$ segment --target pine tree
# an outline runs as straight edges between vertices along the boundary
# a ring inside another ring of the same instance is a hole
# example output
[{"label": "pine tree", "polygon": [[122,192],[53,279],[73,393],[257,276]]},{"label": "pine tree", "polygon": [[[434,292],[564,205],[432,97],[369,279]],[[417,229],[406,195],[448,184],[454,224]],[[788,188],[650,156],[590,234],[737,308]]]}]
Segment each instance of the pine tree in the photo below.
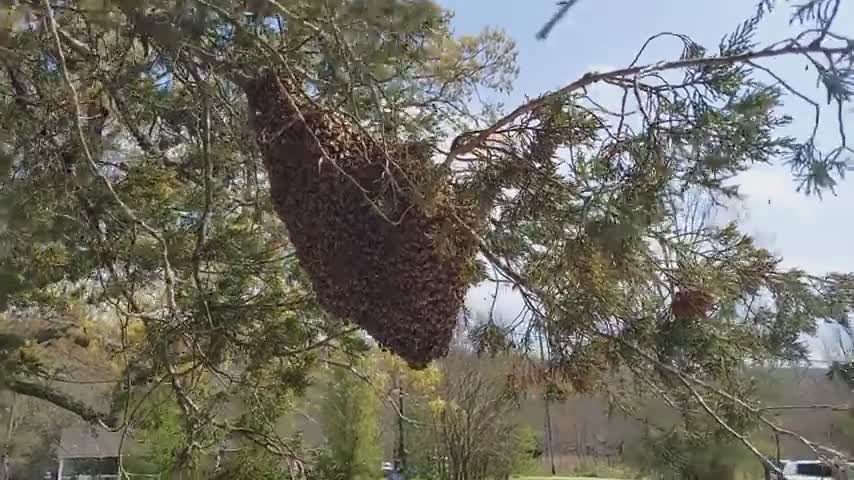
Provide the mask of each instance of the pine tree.
[{"label": "pine tree", "polygon": [[[52,382],[65,374],[53,344],[26,341],[33,332],[2,338],[3,388],[57,404],[93,423],[128,424],[126,400],[154,385],[167,385],[177,405],[189,451],[205,450],[205,440],[229,431],[274,452],[295,468],[303,460],[294,440],[271,436],[273,422],[310,383],[332,346],[360,356],[364,349],[345,318],[334,318],[318,306],[317,295],[271,205],[268,184],[242,86],[273,69],[305,103],[319,105],[377,146],[408,142],[437,149],[437,165],[415,180],[385,174],[386,184],[358,187],[395,193],[401,181],[424,202],[409,201],[426,219],[442,201],[454,231],[462,232],[488,263],[466,265],[472,284],[489,276],[514,284],[526,299],[528,320],[497,329],[509,338],[500,344],[528,352],[538,332],[549,340],[540,378],[570,384],[576,391],[607,390],[613,399],[667,395],[688,420],[701,413],[731,435],[758,425],[780,430],[755,404],[742,367],[748,362],[804,360],[806,351],[798,339],[824,322],[847,326],[854,299],[850,273],[817,276],[788,268],[734,224],[716,225],[697,213],[738,197],[734,177],[760,163],[787,163],[804,193],[831,192],[852,153],[843,134],[836,145],[822,145],[814,133],[797,139],[779,133],[792,120],[779,112],[783,99],[809,102],[821,118],[828,103],[842,124],[852,96],[852,40],[835,21],[841,0],[813,0],[796,5],[763,0],[752,17],[710,49],[684,35],[662,34],[649,40],[678,39],[684,46],[681,58],[590,74],[504,113],[498,103],[481,104],[482,91],[508,92],[516,72],[514,43],[494,28],[475,36],[453,37],[447,12],[432,1],[375,0],[281,1],[81,1],[16,3],[0,9],[0,248],[0,305],[6,318],[41,319],[63,325],[49,336],[91,340],[91,347],[113,356],[116,406],[108,413],[69,395]],[[763,62],[784,55],[808,61],[827,97],[815,100],[795,90]],[[785,42],[759,46],[753,36],[771,9],[791,9],[793,33]],[[616,89],[626,100],[618,112],[600,108],[584,92],[595,82]],[[247,411],[228,417],[213,415],[226,398],[243,401]],[[628,371],[634,381],[614,384],[605,380]],[[336,168],[333,160],[319,155],[320,168]],[[398,207],[393,195],[375,209]]]}]

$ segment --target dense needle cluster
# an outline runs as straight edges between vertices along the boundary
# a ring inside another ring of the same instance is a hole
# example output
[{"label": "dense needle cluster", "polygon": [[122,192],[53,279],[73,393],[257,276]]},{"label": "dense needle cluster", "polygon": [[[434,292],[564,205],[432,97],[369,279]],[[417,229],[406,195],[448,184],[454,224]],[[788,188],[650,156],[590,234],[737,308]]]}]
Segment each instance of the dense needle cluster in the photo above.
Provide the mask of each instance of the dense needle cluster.
[{"label": "dense needle cluster", "polygon": [[[271,197],[276,212],[285,224],[303,269],[308,273],[319,302],[330,314],[353,321],[366,330],[383,347],[397,354],[417,369],[446,354],[475,262],[476,241],[461,220],[471,216],[471,211],[455,205],[453,191],[443,186],[428,197],[419,196],[430,164],[429,153],[415,145],[380,145],[331,112],[305,101],[274,74],[265,75],[247,87],[247,93],[254,129],[270,179]],[[431,204],[427,209],[419,197]]]}]

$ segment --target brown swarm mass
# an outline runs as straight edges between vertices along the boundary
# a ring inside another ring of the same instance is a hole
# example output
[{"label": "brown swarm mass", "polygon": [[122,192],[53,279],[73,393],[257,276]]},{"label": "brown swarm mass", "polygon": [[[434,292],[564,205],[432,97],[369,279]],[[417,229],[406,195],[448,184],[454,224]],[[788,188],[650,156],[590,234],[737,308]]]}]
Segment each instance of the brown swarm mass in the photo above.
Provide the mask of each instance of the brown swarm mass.
[{"label": "brown swarm mass", "polygon": [[308,274],[319,302],[331,314],[360,324],[382,347],[394,352],[415,368],[423,368],[431,361],[446,355],[468,284],[476,243],[458,220],[465,210],[452,205],[453,195],[448,189],[437,196],[429,215],[415,204],[411,191],[426,170],[430,155],[411,146],[380,146],[368,136],[358,132],[333,113],[322,110],[295,95],[290,96],[285,84],[272,74],[259,79],[246,90],[255,133],[270,179],[271,197],[276,213],[284,222],[302,267]]},{"label": "brown swarm mass", "polygon": [[671,308],[673,315],[677,320],[684,321],[693,321],[705,317],[714,306],[715,299],[711,294],[703,290],[695,288],[686,288],[676,292],[671,304]]}]

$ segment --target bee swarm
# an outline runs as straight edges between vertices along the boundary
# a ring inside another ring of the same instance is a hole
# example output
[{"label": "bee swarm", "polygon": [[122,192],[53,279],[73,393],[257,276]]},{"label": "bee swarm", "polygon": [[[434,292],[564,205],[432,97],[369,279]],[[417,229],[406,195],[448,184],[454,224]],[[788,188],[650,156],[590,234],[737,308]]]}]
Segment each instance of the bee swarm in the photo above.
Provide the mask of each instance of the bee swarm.
[{"label": "bee swarm", "polygon": [[266,74],[246,88],[252,123],[270,180],[270,191],[274,210],[285,224],[302,268],[307,272],[320,305],[330,314],[353,321],[367,331],[381,346],[400,356],[415,368],[423,368],[431,361],[446,355],[472,273],[477,242],[459,219],[472,220],[471,209],[462,208],[452,189],[445,184],[430,200],[430,214],[414,199],[413,191],[431,166],[429,153],[412,144],[381,146],[369,136],[355,130],[347,121],[308,102],[274,74]]}]

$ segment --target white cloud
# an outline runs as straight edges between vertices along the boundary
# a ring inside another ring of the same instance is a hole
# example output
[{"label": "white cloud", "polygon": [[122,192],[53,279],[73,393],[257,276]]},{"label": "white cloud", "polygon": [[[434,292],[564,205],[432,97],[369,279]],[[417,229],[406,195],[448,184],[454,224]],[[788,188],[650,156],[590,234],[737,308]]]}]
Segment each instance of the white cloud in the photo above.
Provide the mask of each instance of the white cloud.
[{"label": "white cloud", "polygon": [[796,191],[797,185],[788,169],[781,166],[761,166],[744,173],[737,178],[746,199],[742,204],[746,212],[745,226],[748,232],[754,234],[763,246],[782,256],[787,266],[798,267],[817,273],[832,271],[854,271],[854,251],[850,247],[850,239],[854,237],[854,225],[849,221],[852,202],[854,198],[854,183],[842,183],[837,190],[837,197],[827,192],[823,199]]},{"label": "white cloud", "polygon": [[496,284],[493,282],[484,282],[469,290],[466,296],[466,304],[473,312],[476,319],[478,315],[483,315],[488,318],[488,314],[492,308],[493,298],[495,298],[495,320],[501,323],[510,323],[525,310],[524,300],[518,291],[513,290],[512,287],[506,284],[501,285],[496,293]]}]

